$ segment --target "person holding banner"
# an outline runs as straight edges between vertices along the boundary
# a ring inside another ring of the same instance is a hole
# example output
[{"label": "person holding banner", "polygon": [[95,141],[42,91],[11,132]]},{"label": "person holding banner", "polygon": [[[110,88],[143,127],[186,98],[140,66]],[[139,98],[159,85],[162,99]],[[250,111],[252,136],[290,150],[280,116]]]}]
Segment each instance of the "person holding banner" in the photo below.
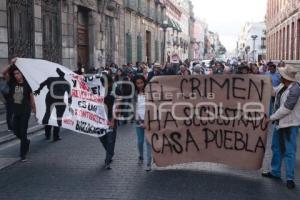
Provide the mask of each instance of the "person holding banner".
[{"label": "person holding banner", "polygon": [[[135,98],[136,106],[136,116],[135,114],[137,124],[136,128],[137,140],[137,145],[139,153],[139,164],[142,164],[144,159],[143,152],[144,152],[145,134],[144,115],[145,117],[145,98],[146,100],[145,91],[146,81],[144,77],[145,76],[139,76],[139,75],[134,78],[134,83],[136,90]],[[151,163],[152,159],[151,152],[151,146],[146,140],[147,160],[146,167],[146,171],[151,171]]]},{"label": "person holding banner", "polygon": [[292,66],[287,66],[284,68],[280,68],[278,69],[281,76],[281,83],[275,90],[275,103],[274,107],[275,113],[270,117],[270,121],[276,124],[276,128],[273,133],[272,145],[272,149],[273,155],[271,163],[271,172],[266,172],[262,173],[262,176],[275,179],[280,179],[281,173],[281,165],[283,158],[285,163],[286,176],[287,180],[287,187],[291,189],[295,188],[294,177],[296,165],[297,138],[299,130],[300,122],[300,83],[296,79],[297,70]]},{"label": "person holding banner", "polygon": [[28,122],[30,118],[31,112],[36,113],[35,104],[31,87],[28,84],[20,70],[15,66],[16,59],[13,59],[11,63],[13,63],[9,67],[5,69],[3,73],[9,73],[10,80],[8,84],[9,84],[9,99],[12,101],[13,121],[12,120],[14,134],[19,138],[21,142],[20,147],[20,153],[21,161],[24,162],[26,161],[26,156],[29,150],[30,141],[27,137]]},{"label": "person holding banner", "polygon": [[104,136],[100,137],[100,141],[102,144],[106,152],[105,164],[105,168],[108,170],[112,169],[111,168],[110,164],[111,164],[114,154],[114,153],[117,131],[114,115],[113,111],[114,111],[115,98],[112,92],[113,84],[113,80],[111,76],[109,75],[104,75],[101,80],[103,85],[104,85],[105,81],[104,80],[106,77],[107,85],[107,89],[106,87],[107,92],[105,97],[104,99],[104,103],[106,107],[107,113],[107,118],[109,122],[109,128]]}]

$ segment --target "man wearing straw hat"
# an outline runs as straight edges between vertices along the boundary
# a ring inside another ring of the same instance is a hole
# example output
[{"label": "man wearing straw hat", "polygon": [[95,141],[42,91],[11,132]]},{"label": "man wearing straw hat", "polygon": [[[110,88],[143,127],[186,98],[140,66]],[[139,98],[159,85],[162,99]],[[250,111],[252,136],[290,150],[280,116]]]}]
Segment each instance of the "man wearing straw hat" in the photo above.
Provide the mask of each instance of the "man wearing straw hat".
[{"label": "man wearing straw hat", "polygon": [[152,71],[151,70],[148,74],[148,78],[147,82],[150,82],[151,79],[156,76],[160,76],[161,74],[161,64],[159,63],[154,63]]},{"label": "man wearing straw hat", "polygon": [[278,69],[281,76],[281,83],[275,90],[275,95],[274,114],[270,116],[270,121],[276,125],[273,135],[272,144],[272,149],[273,155],[271,163],[271,172],[266,172],[262,173],[262,176],[279,180],[281,179],[281,163],[283,159],[285,163],[286,178],[287,180],[287,187],[291,189],[295,188],[294,178],[296,163],[297,138],[300,122],[300,85],[296,78],[297,71],[292,65],[288,65],[284,68],[280,68]]}]

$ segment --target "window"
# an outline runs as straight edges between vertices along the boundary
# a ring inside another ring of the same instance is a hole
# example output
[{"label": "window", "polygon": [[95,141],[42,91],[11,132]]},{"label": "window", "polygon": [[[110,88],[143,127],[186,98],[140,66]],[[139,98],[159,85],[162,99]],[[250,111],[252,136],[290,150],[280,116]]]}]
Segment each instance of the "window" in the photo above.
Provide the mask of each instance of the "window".
[{"label": "window", "polygon": [[137,37],[137,60],[138,62],[142,62],[143,61],[142,54],[142,36],[140,35],[138,36]]},{"label": "window", "polygon": [[286,35],[287,33],[286,44],[286,60],[287,60],[291,59],[289,57],[290,47],[289,43],[290,45],[290,27],[288,24],[286,31],[287,31]]},{"label": "window", "polygon": [[155,42],[155,60],[156,62],[159,61],[159,42],[157,39]]},{"label": "window", "polygon": [[60,22],[59,5],[56,0],[53,0],[49,1],[42,1],[42,13],[43,35],[43,58],[50,61],[58,63],[62,62],[61,61],[61,51],[60,26]]},{"label": "window", "polygon": [[130,33],[127,33],[126,36],[126,41],[127,57],[127,63],[132,63],[132,37]]},{"label": "window", "polygon": [[34,15],[33,17],[34,9],[33,0],[7,0],[8,20],[8,55],[10,59],[17,56],[22,57],[34,57]]}]

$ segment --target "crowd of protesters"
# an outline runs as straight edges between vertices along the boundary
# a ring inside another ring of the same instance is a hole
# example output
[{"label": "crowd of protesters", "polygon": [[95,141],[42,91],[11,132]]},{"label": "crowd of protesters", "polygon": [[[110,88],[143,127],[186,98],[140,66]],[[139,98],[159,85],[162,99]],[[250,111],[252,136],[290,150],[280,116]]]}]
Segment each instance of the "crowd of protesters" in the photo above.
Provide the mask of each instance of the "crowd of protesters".
[{"label": "crowd of protesters", "polygon": [[[120,66],[115,65],[117,64],[112,64],[109,66],[98,69],[99,71],[104,72],[108,74],[113,77],[114,81],[119,81],[124,79],[125,77],[132,80],[134,76],[139,75],[143,75],[148,83],[154,76],[182,75],[211,75],[234,74],[251,74],[264,75],[271,76],[271,74],[279,74],[277,70],[278,67],[284,67],[285,63],[282,61],[277,65],[271,61],[267,62],[263,61],[256,63],[237,61],[232,61],[228,60],[227,62],[221,61],[217,61],[214,59],[212,59],[209,64],[200,61],[196,61],[191,62],[187,60],[185,62],[173,63],[167,63],[163,65],[157,62],[151,64],[138,62],[134,65],[130,63]],[[79,63],[79,68],[76,72],[81,74],[84,69],[80,70],[81,66]],[[95,72],[94,70],[91,72]]]},{"label": "crowd of protesters", "polygon": [[[275,93],[270,102],[270,120],[274,125],[274,131],[272,143],[273,156],[271,165],[272,171],[261,174],[269,178],[280,179],[281,163],[284,159],[286,167],[287,187],[291,189],[295,187],[294,177],[296,162],[296,152],[298,128],[300,124],[300,118],[298,113],[300,113],[300,85],[296,78],[296,71],[294,67],[281,62],[277,65],[271,61],[267,62],[261,61],[257,63],[253,63],[231,60],[224,62],[213,59],[209,63],[201,62],[189,62],[188,60],[178,63],[167,63],[163,66],[157,62],[150,64],[138,62],[134,65],[130,63],[126,65],[118,66],[115,64],[95,70],[90,71],[93,73],[100,73],[106,75],[108,82],[108,93],[104,101],[108,109],[108,119],[110,123],[109,133],[99,139],[106,151],[105,165],[106,169],[111,169],[110,165],[113,160],[115,144],[117,135],[117,126],[129,123],[136,123],[137,147],[137,162],[143,165],[144,157],[144,146],[146,146],[146,170],[151,171],[151,146],[145,139],[145,127],[144,123],[145,105],[145,88],[148,82],[155,76],[166,76],[211,75],[246,74],[259,75],[271,77]],[[5,87],[0,90],[6,98],[7,118],[8,128],[13,130],[16,135],[21,141],[21,148],[20,152],[22,160],[26,160],[26,155],[28,151],[30,142],[27,138],[27,132],[28,122],[31,110],[35,113],[35,108],[31,89],[22,75],[15,65],[13,60],[11,67],[4,70],[3,75],[7,81],[8,88]],[[128,110],[121,113],[123,120],[118,120],[114,119],[113,114],[114,105],[117,100],[116,95],[120,98],[118,100],[123,102],[121,110]],[[81,75],[90,72],[84,70],[81,64],[78,64],[78,70],[74,72]],[[46,127],[46,138],[49,139],[51,127]],[[128,109],[131,105],[136,108],[130,114]],[[55,130],[54,133],[57,140],[60,138],[58,134],[59,130]],[[118,82],[122,84],[114,84]]]},{"label": "crowd of protesters", "polygon": [[[133,92],[135,94],[133,99],[126,99],[121,100],[135,105],[137,114],[136,120],[136,127],[138,154],[138,162],[143,164],[144,154],[144,143],[146,143],[147,159],[146,166],[146,170],[151,171],[151,146],[144,138],[144,125],[143,120],[145,109],[145,98],[144,89],[147,83],[155,76],[163,76],[176,75],[180,76],[193,75],[207,75],[246,74],[266,76],[271,78],[272,85],[275,90],[270,102],[270,121],[273,125],[272,126],[273,131],[272,148],[273,155],[271,165],[271,172],[263,172],[262,176],[275,179],[280,179],[281,175],[281,164],[284,159],[286,173],[287,187],[292,190],[295,186],[294,179],[296,164],[297,137],[300,123],[300,116],[295,113],[300,113],[300,85],[296,78],[297,71],[294,66],[287,65],[282,61],[277,64],[271,61],[268,62],[262,61],[255,63],[228,60],[227,62],[217,61],[213,58],[208,64],[204,62],[191,62],[187,61],[178,63],[167,63],[164,65],[157,63],[150,64],[143,63],[129,64],[119,67],[114,64],[100,70],[116,81],[127,81],[132,82],[135,86],[135,92],[131,91],[132,87],[127,87],[129,84],[119,85],[119,95],[127,96]],[[126,123],[126,118],[129,114],[123,113],[125,121],[118,124]]]}]

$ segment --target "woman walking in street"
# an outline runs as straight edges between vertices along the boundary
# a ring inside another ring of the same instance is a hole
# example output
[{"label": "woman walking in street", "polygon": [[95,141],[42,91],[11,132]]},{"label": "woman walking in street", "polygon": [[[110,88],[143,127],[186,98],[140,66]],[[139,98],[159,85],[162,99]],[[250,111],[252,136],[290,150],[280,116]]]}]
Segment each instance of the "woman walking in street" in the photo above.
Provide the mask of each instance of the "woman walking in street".
[{"label": "woman walking in street", "polygon": [[[145,133],[144,117],[145,113],[145,91],[146,81],[144,76],[139,75],[134,78],[134,83],[136,91],[135,95],[136,109],[136,113],[135,115],[137,124],[136,127],[137,141],[137,145],[139,153],[139,157],[138,160],[139,164],[142,164],[144,159],[144,153]],[[147,156],[146,171],[151,171],[151,163],[152,159],[151,150],[151,146],[146,140],[146,150]]]}]

